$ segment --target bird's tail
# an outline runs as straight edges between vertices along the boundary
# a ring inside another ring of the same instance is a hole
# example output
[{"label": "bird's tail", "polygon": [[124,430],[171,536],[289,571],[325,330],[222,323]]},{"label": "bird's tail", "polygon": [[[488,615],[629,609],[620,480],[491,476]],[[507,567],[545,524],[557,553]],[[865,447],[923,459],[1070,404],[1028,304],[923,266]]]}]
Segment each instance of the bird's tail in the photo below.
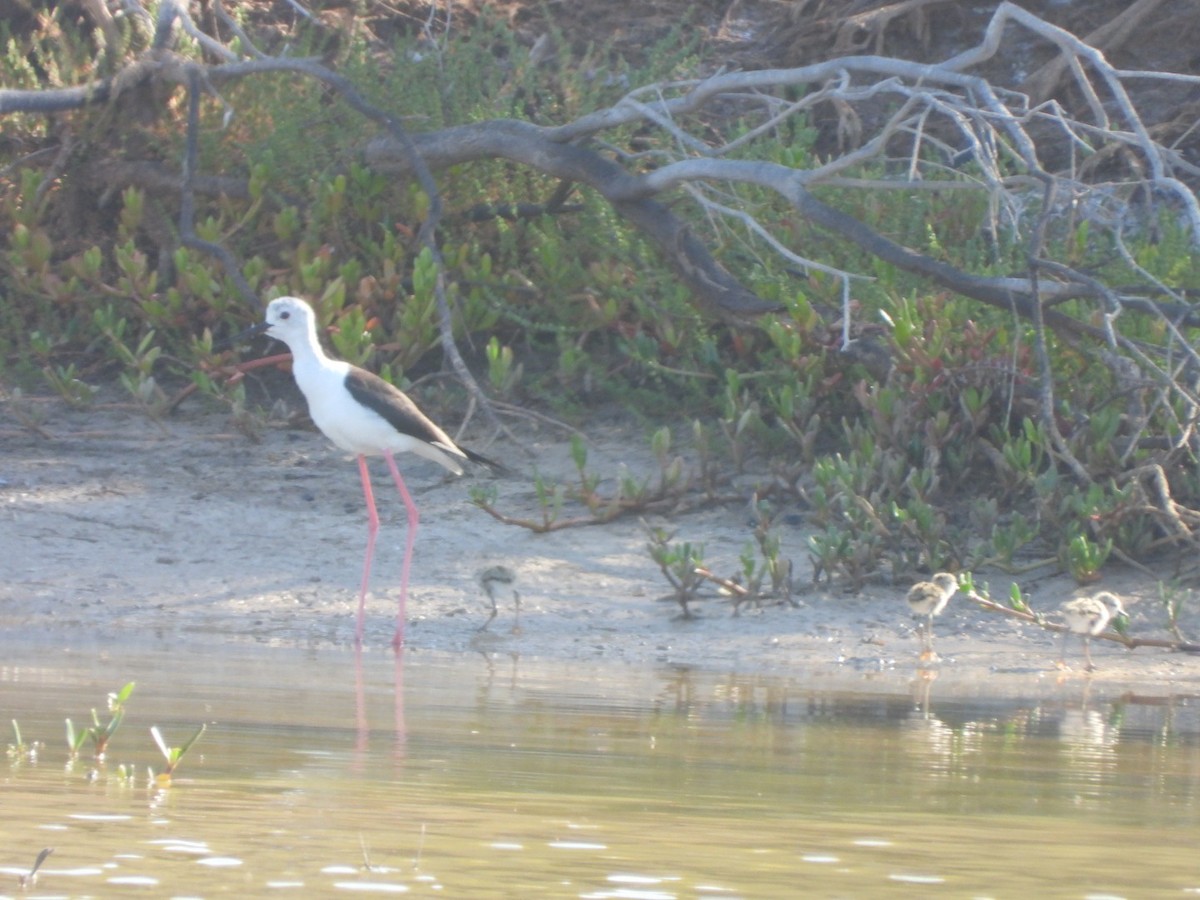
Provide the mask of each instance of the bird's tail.
[{"label": "bird's tail", "polygon": [[511,474],[511,470],[505,466],[468,448],[458,446],[469,461],[487,468],[498,474]]}]

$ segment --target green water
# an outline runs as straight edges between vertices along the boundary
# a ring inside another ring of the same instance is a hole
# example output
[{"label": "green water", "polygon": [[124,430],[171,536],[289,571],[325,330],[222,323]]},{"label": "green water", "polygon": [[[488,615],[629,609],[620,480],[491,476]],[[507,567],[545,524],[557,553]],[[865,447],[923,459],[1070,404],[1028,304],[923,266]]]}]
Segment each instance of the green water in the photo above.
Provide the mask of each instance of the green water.
[{"label": "green water", "polygon": [[[45,741],[37,757],[0,760],[0,896],[45,897],[317,897],[403,893],[449,897],[1146,897],[1200,893],[1200,720],[1189,697],[1103,697],[1072,681],[1033,701],[948,699],[953,672],[911,689],[824,693],[794,679],[475,656],[369,653],[357,664],[351,652],[232,647],[143,650],[29,645],[7,646],[0,670],[0,724],[17,718],[26,741]],[[86,723],[92,706],[106,720],[105,695],[131,679],[138,683],[106,762],[66,758],[63,719]],[[167,790],[151,787],[146,772],[163,764],[147,729],[156,724],[174,745],[203,721],[209,727]],[[53,847],[35,885],[22,893],[18,880],[45,847]]]}]

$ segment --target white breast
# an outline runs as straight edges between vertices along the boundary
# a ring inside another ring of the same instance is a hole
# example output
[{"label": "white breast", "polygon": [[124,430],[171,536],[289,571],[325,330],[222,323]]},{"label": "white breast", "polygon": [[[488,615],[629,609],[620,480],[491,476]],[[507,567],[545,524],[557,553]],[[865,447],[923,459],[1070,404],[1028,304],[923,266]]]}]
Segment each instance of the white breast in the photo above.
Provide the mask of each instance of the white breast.
[{"label": "white breast", "polygon": [[294,370],[295,380],[306,398],[310,415],[317,427],[340,449],[356,455],[380,455],[383,451],[400,452],[411,450],[416,441],[412,437],[400,434],[380,415],[358,403],[346,390],[344,381],[350,365],[340,361],[327,361],[325,365],[297,363]]}]

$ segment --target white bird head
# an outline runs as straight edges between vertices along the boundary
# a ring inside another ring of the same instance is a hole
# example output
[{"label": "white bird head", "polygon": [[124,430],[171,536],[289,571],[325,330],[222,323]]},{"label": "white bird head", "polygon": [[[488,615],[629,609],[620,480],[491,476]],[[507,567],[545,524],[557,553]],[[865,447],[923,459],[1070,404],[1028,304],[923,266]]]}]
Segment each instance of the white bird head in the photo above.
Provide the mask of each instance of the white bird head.
[{"label": "white bird head", "polygon": [[235,345],[260,334],[267,333],[272,337],[285,343],[294,351],[302,348],[306,345],[319,349],[319,343],[316,336],[316,315],[312,307],[304,300],[294,297],[281,297],[271,301],[266,310],[265,319],[229,339],[223,346]]},{"label": "white bird head", "polygon": [[1127,616],[1128,614],[1124,608],[1121,599],[1116,595],[1107,591],[1102,591],[1094,595],[1093,599],[1102,603],[1109,608],[1111,614],[1116,615]]},{"label": "white bird head", "polygon": [[268,305],[264,322],[254,328],[257,333],[263,332],[291,346],[298,342],[305,341],[316,334],[316,318],[314,310],[306,301],[295,297],[281,297],[274,300]]}]

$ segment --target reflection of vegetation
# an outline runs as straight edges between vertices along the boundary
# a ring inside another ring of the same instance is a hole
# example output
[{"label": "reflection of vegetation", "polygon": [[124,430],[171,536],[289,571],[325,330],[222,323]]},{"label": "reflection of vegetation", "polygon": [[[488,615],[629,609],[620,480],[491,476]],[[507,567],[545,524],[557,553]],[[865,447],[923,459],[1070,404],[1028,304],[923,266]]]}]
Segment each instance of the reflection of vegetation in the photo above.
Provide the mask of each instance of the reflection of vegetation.
[{"label": "reflection of vegetation", "polygon": [[[843,301],[844,281],[815,268],[803,274],[773,255],[741,257],[751,245],[695,214],[693,226],[730,247],[726,261],[759,296],[781,304],[780,314],[736,330],[708,321],[651,249],[598,195],[503,161],[458,166],[441,173],[443,194],[456,209],[443,224],[442,243],[459,337],[485,333],[488,380],[496,394],[580,419],[599,403],[616,402],[645,419],[696,422],[689,447],[670,448],[670,431],[659,426],[651,443],[660,467],[652,476],[623,469],[606,485],[586,465],[586,446],[576,442],[577,483],[534,477],[535,513],[503,513],[485,491],[474,502],[500,520],[540,531],[652,513],[674,516],[700,502],[716,502],[717,470],[759,473],[736,496],[804,506],[812,534],[806,548],[816,577],[860,584],[887,573],[1051,564],[1088,583],[1111,557],[1141,559],[1190,537],[1200,500],[1200,477],[1187,440],[1197,418],[1191,402],[1122,377],[1145,345],[1162,346],[1169,324],[1147,316],[1105,346],[1123,364],[1102,366],[1077,338],[1046,336],[1007,311],[937,292],[895,267],[812,230],[802,234],[807,256],[831,259],[846,272],[869,273]],[[228,189],[202,203],[197,235],[230,248],[258,294],[299,293],[313,298],[337,354],[401,382],[438,347],[437,267],[414,236],[432,201],[411,182],[391,179],[363,164],[360,126],[314,82],[279,73],[239,82],[207,110],[200,164],[230,177]],[[84,178],[23,163],[5,171],[0,227],[9,238],[0,269],[0,374],[46,384],[72,406],[88,405],[98,381],[113,378],[148,415],[162,416],[190,390],[244,413],[243,367],[213,348],[211,333],[241,326],[249,312],[232,303],[229,279],[214,262],[173,242],[166,197],[144,186],[102,191]],[[504,115],[563,122],[619,100],[629,84],[691,76],[698,68],[695,38],[669,34],[641,72],[617,61],[595,77],[606,48],[588,49],[589,65],[538,66],[505,23],[484,21],[432,51],[414,34],[382,53],[362,32],[335,41],[340,70],[376,102],[434,127]],[[954,191],[861,191],[823,186],[819,195],[904,244],[970,271],[992,274],[1023,270],[1028,249],[1020,224],[1008,235],[989,228],[991,198]],[[1084,219],[1051,222],[1044,252],[1112,285],[1150,278],[1180,291],[1198,287],[1200,264],[1183,227],[1165,209],[1125,256]],[[686,606],[706,577],[744,601],[791,597],[792,567],[764,513],[759,527],[733,575],[686,573],[699,545],[652,540],[650,553]],[[115,106],[79,113],[71,167],[82,172],[118,147],[153,159],[176,158],[180,122],[166,103],[141,122],[119,120]],[[60,40],[35,34],[26,48],[10,43],[0,65],[0,84],[34,86],[46,72],[62,83],[85,83],[94,59],[89,37],[56,20]],[[814,164],[816,131],[793,117],[757,136],[753,158],[798,169]],[[752,187],[729,186],[728,204],[747,208],[771,234],[793,234],[795,213]],[[733,112],[703,124],[726,143],[760,126],[755,114]],[[6,119],[13,147],[47,140],[46,121],[22,115]],[[605,137],[620,152],[649,141],[644,165],[655,165],[655,141],[625,125]],[[1063,299],[1054,309],[1111,329],[1082,299]],[[328,48],[328,38],[315,30],[295,36],[295,55]],[[105,46],[106,65],[142,47],[132,30],[126,46]],[[890,174],[873,163],[844,175],[879,180]],[[108,741],[98,721],[71,740]],[[696,474],[683,470],[688,451],[701,458]],[[1052,387],[1056,402],[1045,409],[1038,391]]]}]

